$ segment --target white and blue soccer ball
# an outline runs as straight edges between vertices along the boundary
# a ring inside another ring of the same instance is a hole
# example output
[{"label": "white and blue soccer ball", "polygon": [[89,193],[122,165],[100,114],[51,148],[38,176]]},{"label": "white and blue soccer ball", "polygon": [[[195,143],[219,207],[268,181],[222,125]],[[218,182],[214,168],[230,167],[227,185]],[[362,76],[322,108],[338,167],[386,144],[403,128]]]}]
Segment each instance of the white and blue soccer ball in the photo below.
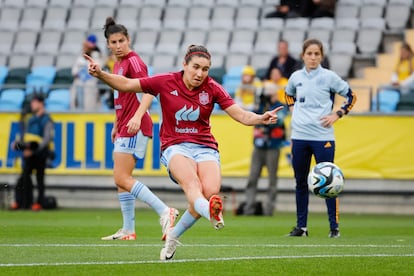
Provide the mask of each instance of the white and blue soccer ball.
[{"label": "white and blue soccer ball", "polygon": [[323,198],[334,198],[338,196],[343,190],[344,186],[344,176],[342,170],[338,166],[331,162],[321,162],[312,167],[308,175],[308,186],[310,191],[317,196]]}]

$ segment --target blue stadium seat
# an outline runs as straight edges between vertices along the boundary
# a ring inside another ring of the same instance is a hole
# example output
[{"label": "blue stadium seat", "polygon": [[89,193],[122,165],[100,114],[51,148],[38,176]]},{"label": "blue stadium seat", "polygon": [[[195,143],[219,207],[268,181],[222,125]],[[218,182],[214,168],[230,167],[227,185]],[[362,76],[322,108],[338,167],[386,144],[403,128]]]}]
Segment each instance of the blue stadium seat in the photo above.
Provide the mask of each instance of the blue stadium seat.
[{"label": "blue stadium seat", "polygon": [[375,97],[374,96],[372,105],[374,109],[377,108],[377,111],[381,112],[390,113],[394,112],[397,110],[397,106],[400,100],[400,92],[399,92],[395,90],[388,89],[384,89],[384,90],[379,91],[377,97]]},{"label": "blue stadium seat", "polygon": [[26,93],[29,94],[36,92],[48,93],[51,85],[52,85],[56,75],[56,68],[53,66],[36,66],[38,67],[33,67],[30,73],[26,78]]},{"label": "blue stadium seat", "polygon": [[8,74],[8,67],[6,66],[0,66],[0,88],[5,82],[6,78]]},{"label": "blue stadium seat", "polygon": [[0,97],[0,110],[3,111],[20,111],[22,107],[25,96],[25,91],[22,89],[16,89],[12,88],[14,89],[6,89],[1,92]]},{"label": "blue stadium seat", "polygon": [[47,111],[66,111],[70,110],[70,90],[68,89],[54,89],[49,92],[48,96],[45,101]]},{"label": "blue stadium seat", "polygon": [[242,71],[244,66],[233,66],[235,67],[230,67],[227,72],[223,77],[223,86],[229,94],[233,97],[234,97],[236,89],[240,85],[241,81]]}]

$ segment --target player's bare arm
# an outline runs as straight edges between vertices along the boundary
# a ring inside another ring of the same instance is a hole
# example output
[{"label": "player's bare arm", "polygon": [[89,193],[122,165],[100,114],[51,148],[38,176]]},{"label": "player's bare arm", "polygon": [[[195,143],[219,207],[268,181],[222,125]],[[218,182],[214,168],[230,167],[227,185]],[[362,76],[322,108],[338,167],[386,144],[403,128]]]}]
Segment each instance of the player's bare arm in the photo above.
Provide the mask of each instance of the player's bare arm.
[{"label": "player's bare arm", "polygon": [[276,123],[278,118],[277,113],[277,112],[285,107],[282,106],[278,107],[270,111],[268,111],[263,114],[256,114],[256,113],[244,110],[241,107],[236,104],[234,104],[226,109],[225,112],[231,117],[235,120],[245,125],[251,126],[261,124],[274,124]]},{"label": "player's bare arm", "polygon": [[149,94],[144,94],[142,98],[141,102],[133,117],[129,120],[127,124],[128,132],[129,134],[133,134],[137,133],[140,128],[143,115],[145,114],[150,107],[153,100],[154,96],[153,96]]},{"label": "player's bare arm", "polygon": [[89,64],[88,65],[88,73],[104,82],[108,85],[114,89],[121,91],[133,93],[137,93],[142,92],[139,79],[130,79],[120,75],[114,74],[109,73],[102,70],[99,64],[92,58],[88,55],[84,54],[85,59],[87,59]]}]

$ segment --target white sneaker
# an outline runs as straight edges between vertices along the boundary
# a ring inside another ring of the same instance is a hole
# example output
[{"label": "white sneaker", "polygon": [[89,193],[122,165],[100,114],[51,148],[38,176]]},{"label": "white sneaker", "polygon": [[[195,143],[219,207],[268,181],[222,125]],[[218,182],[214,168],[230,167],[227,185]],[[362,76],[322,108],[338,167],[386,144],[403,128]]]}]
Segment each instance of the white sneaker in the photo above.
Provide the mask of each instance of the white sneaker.
[{"label": "white sneaker", "polygon": [[168,210],[163,213],[160,218],[160,223],[162,227],[162,239],[163,241],[166,239],[166,235],[168,230],[174,227],[175,221],[179,215],[179,211],[177,209],[173,208],[168,208]]},{"label": "white sneaker", "polygon": [[173,259],[173,258],[175,254],[177,245],[182,243],[178,242],[178,238],[172,238],[168,231],[167,235],[166,236],[166,240],[164,246],[161,250],[160,255],[160,259],[165,261]]},{"label": "white sneaker", "polygon": [[101,240],[135,240],[136,238],[136,234],[133,232],[129,232],[125,230],[121,229],[120,229],[114,234],[109,236],[103,237],[102,236]]},{"label": "white sneaker", "polygon": [[223,205],[222,201],[219,195],[214,195],[210,198],[209,202],[210,214],[210,221],[213,226],[216,230],[218,230],[224,227],[224,221],[222,213]]}]

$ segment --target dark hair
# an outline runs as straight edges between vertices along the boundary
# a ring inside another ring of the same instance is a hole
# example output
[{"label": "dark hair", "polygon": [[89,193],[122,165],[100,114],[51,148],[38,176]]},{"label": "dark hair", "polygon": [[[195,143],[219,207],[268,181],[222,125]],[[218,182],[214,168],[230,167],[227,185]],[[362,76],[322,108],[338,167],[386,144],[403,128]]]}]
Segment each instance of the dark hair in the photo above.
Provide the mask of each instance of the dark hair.
[{"label": "dark hair", "polygon": [[323,43],[320,40],[316,39],[307,39],[303,44],[302,51],[302,55],[304,54],[307,48],[311,45],[317,45],[319,48],[321,52],[322,58],[324,55]]},{"label": "dark hair", "polygon": [[120,33],[121,33],[127,37],[129,37],[128,31],[127,29],[124,25],[118,24],[115,21],[113,17],[107,17],[106,20],[104,27],[103,26],[104,31],[104,35],[107,40],[111,34]]},{"label": "dark hair", "polygon": [[205,47],[201,45],[190,45],[187,49],[187,51],[184,59],[186,64],[188,64],[191,60],[193,56],[197,56],[206,58],[209,60],[211,60],[211,56],[206,47]]}]

